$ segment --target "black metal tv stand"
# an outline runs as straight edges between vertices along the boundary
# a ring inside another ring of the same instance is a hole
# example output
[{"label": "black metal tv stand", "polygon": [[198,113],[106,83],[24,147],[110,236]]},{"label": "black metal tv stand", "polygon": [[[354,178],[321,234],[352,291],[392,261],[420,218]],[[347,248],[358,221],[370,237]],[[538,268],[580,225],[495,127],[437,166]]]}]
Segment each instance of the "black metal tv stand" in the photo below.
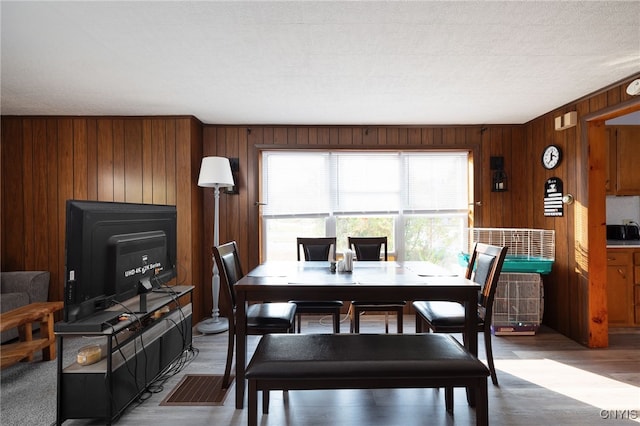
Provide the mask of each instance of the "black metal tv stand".
[{"label": "black metal tv stand", "polygon": [[[112,324],[92,324],[90,319],[80,325],[75,322],[61,322],[54,324],[58,347],[57,384],[57,407],[56,424],[61,425],[65,420],[85,418],[100,419],[109,424],[118,418],[128,406],[138,398],[163,370],[186,350],[192,347],[192,297],[193,286],[172,286],[161,292],[151,292],[146,295],[147,312],[139,313],[140,301],[138,295],[109,310],[135,313]],[[105,349],[99,362],[84,366],[75,361],[68,366],[63,366],[64,337],[92,336],[100,338]]]}]

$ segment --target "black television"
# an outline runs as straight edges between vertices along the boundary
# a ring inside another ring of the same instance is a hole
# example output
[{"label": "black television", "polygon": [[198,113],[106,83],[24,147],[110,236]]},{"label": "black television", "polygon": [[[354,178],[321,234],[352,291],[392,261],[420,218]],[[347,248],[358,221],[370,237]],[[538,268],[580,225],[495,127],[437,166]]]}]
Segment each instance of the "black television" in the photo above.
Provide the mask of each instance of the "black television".
[{"label": "black television", "polygon": [[108,256],[107,260],[108,284],[113,283],[114,300],[122,302],[135,296],[140,291],[148,291],[153,287],[153,283],[159,275],[163,273],[167,257],[167,240],[165,231],[152,231],[113,235],[108,239]]},{"label": "black television", "polygon": [[65,266],[66,270],[64,309],[64,321],[71,322],[82,320],[90,321],[91,317],[118,302],[122,302],[153,286],[161,286],[177,276],[176,268],[177,250],[177,214],[175,206],[164,205],[74,200],[68,200],[66,206]]}]

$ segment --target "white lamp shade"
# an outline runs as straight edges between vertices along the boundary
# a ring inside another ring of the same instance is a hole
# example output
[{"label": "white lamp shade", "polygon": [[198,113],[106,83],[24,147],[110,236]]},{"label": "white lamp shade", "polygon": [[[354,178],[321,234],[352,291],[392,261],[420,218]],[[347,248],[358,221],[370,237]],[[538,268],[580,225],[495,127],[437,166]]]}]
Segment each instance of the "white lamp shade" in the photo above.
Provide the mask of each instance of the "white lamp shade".
[{"label": "white lamp shade", "polygon": [[230,162],[228,158],[211,156],[212,157],[203,157],[198,182],[198,186],[203,187],[230,187],[234,186],[234,182],[231,170]]}]

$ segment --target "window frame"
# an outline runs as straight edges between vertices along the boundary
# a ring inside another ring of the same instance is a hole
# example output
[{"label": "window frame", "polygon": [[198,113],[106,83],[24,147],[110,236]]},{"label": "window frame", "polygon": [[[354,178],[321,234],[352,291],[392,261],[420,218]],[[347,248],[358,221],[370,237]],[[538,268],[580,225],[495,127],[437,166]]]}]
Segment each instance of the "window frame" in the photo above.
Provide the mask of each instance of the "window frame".
[{"label": "window frame", "polygon": [[[453,153],[466,155],[467,163],[467,211],[457,210],[438,211],[438,213],[455,212],[466,215],[467,228],[472,228],[477,223],[481,213],[474,208],[482,203],[476,200],[476,187],[475,183],[481,176],[480,171],[474,167],[474,156],[478,156],[478,147],[463,145],[445,145],[427,148],[423,146],[417,147],[403,147],[394,149],[362,146],[357,149],[350,147],[341,148],[334,146],[319,146],[315,148],[294,148],[287,146],[262,145],[257,147],[259,171],[257,197],[262,197],[264,186],[263,155],[270,152],[285,151],[293,153],[327,153],[334,154],[348,153],[385,154],[394,153],[399,155],[404,154],[444,154]],[[376,216],[390,214],[394,217],[394,236],[395,248],[389,254],[399,261],[403,261],[403,250],[398,251],[395,247],[404,247],[404,230],[403,226],[407,216],[433,214],[436,210],[404,210],[402,205],[397,213],[383,212],[371,212],[362,216]],[[342,213],[336,214],[332,212],[328,214],[291,215],[291,217],[325,218],[325,235],[336,235],[336,216],[352,216],[356,214]],[[260,244],[259,257],[259,262],[263,263],[266,259],[266,252],[265,219],[274,216],[264,216],[259,209],[258,218],[258,228]],[[260,202],[255,203],[259,206],[264,204]],[[283,219],[288,216],[282,215]],[[403,184],[400,189],[404,189]]]}]

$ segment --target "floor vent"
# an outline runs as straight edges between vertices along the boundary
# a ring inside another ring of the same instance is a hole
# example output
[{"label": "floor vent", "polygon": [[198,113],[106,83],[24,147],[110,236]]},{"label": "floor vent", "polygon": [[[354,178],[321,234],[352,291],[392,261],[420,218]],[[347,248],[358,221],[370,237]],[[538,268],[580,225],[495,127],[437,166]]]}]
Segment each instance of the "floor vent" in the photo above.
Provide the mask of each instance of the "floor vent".
[{"label": "floor vent", "polygon": [[210,406],[223,405],[226,398],[228,389],[221,389],[223,375],[185,375],[178,384],[160,404],[162,406]]}]

